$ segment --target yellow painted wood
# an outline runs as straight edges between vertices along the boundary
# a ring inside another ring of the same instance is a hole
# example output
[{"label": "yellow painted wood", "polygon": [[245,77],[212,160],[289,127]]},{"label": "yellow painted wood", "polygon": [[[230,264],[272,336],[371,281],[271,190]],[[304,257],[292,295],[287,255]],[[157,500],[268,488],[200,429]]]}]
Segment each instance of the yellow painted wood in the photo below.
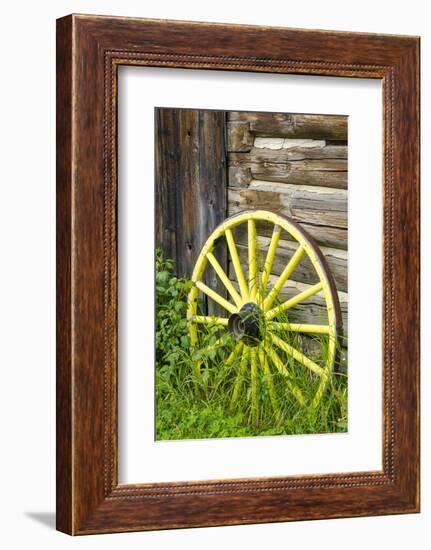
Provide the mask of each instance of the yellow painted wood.
[{"label": "yellow painted wood", "polygon": [[240,289],[243,301],[246,302],[249,300],[249,294],[248,287],[241,264],[231,229],[227,228],[225,231],[225,235],[230,255],[236,276]]},{"label": "yellow painted wood", "polygon": [[277,248],[279,240],[281,233],[281,227],[275,224],[273,231],[264,266],[263,270],[261,283],[262,291],[264,291],[268,282],[271,271]]},{"label": "yellow painted wood", "polygon": [[224,364],[225,369],[226,368],[230,367],[235,360],[238,355],[242,352],[243,346],[243,342],[238,342],[229,356],[226,360]]},{"label": "yellow painted wood", "polygon": [[305,290],[288,300],[282,304],[266,312],[265,315],[266,320],[269,321],[284,311],[285,311],[303,301],[316,294],[322,290],[323,286],[322,282],[320,282]]},{"label": "yellow painted wood", "polygon": [[293,382],[289,380],[290,373],[288,371],[285,365],[275,350],[271,346],[271,344],[268,345],[267,352],[272,362],[279,372],[283,374],[287,377],[287,384],[289,389],[296,399],[301,406],[305,405],[305,400],[301,391]]},{"label": "yellow painted wood", "polygon": [[252,424],[257,427],[259,420],[259,413],[258,402],[259,388],[258,365],[257,349],[254,347],[250,349],[251,378],[251,412]]},{"label": "yellow painted wood", "polygon": [[196,287],[224,308],[231,313],[237,312],[238,308],[229,302],[213,290],[206,285],[200,281],[195,282]]},{"label": "yellow painted wood", "polygon": [[257,242],[256,227],[254,219],[248,219],[248,245],[249,277],[249,295],[251,301],[256,302],[257,290],[258,283],[257,278]]},{"label": "yellow painted wood", "polygon": [[267,348],[266,350],[272,361],[280,373],[287,377],[291,375],[290,374],[286,366],[278,355],[275,350],[272,346],[271,342],[267,342]]},{"label": "yellow painted wood", "polygon": [[236,404],[238,400],[240,394],[243,381],[249,361],[249,347],[244,346],[242,351],[242,355],[238,374],[235,383],[233,391],[231,400],[230,407],[231,412],[234,412]]},{"label": "yellow painted wood", "polygon": [[243,303],[241,297],[236,290],[218,261],[212,253],[213,252],[208,252],[206,256],[229,293],[233,299],[238,308],[242,308],[241,307]]},{"label": "yellow painted wood", "polygon": [[272,373],[271,373],[267,358],[263,349],[261,347],[259,353],[259,357],[261,365],[265,375],[264,379],[267,385],[271,403],[276,419],[277,423],[281,422],[280,421],[280,408],[276,391],[272,377]]},{"label": "yellow painted wood", "polygon": [[196,312],[197,306],[196,308],[197,301],[198,291],[197,287],[193,286],[193,287],[189,293],[188,298],[187,318],[188,322],[189,330],[191,345],[192,349],[197,345],[198,341],[197,329],[196,325],[192,321],[192,320]]},{"label": "yellow painted wood", "polygon": [[323,378],[326,377],[326,371],[321,367],[302,353],[282,340],[277,336],[271,333],[271,338],[275,345],[284,351],[298,362],[309,369],[316,374]]},{"label": "yellow painted wood", "polygon": [[264,311],[268,311],[270,308],[273,302],[278,295],[280,291],[295,269],[303,256],[305,252],[304,246],[300,245],[297,249],[286,266],[268,295],[264,301]]},{"label": "yellow painted wood", "polygon": [[331,329],[330,325],[305,324],[301,324],[284,322],[271,322],[270,325],[272,327],[281,329],[292,332],[308,333],[313,334],[329,334]]},{"label": "yellow painted wood", "polygon": [[218,325],[227,326],[228,324],[228,318],[224,318],[215,316],[206,316],[194,315],[191,319],[194,323],[203,324],[214,324]]}]

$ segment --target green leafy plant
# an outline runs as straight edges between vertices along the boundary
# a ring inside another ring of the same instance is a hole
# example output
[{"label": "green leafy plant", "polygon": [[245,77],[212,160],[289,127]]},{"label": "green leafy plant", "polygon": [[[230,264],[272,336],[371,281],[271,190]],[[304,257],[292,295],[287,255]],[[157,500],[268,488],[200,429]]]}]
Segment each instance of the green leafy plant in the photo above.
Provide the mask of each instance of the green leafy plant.
[{"label": "green leafy plant", "polygon": [[155,278],[156,300],[156,356],[158,365],[174,365],[180,358],[184,350],[189,350],[190,344],[187,328],[186,312],[187,308],[187,296],[192,283],[183,278],[178,278],[172,275],[173,265],[172,260],[164,259],[161,249],[156,249],[156,273]]}]

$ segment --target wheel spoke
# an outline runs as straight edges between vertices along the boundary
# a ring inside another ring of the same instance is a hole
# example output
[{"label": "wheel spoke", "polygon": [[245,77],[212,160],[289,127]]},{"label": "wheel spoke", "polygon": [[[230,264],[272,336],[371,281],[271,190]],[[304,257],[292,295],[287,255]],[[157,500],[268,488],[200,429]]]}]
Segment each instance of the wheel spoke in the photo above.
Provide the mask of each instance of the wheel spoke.
[{"label": "wheel spoke", "polygon": [[191,322],[192,321],[198,324],[207,324],[212,325],[210,324],[226,326],[228,325],[228,318],[219,317],[215,316],[204,316],[196,315],[191,318]]},{"label": "wheel spoke", "polygon": [[251,412],[252,422],[255,427],[258,425],[258,398],[259,386],[258,369],[257,350],[253,347],[250,351],[251,359],[250,357],[251,367],[251,396],[252,400],[251,407]]},{"label": "wheel spoke", "polygon": [[273,348],[269,347],[268,346],[267,352],[279,372],[285,376],[289,378],[290,374],[286,366],[281,359],[277,353]]},{"label": "wheel spoke", "polygon": [[298,350],[288,344],[278,337],[272,333],[271,338],[274,344],[296,360],[298,362],[322,378],[326,378],[327,374],[325,370]]},{"label": "wheel spoke", "polygon": [[271,239],[263,270],[262,275],[261,284],[262,294],[265,289],[268,282],[272,267],[279,239],[281,234],[281,229],[279,225],[275,225],[273,231]]},{"label": "wheel spoke", "polygon": [[272,327],[281,329],[292,332],[296,332],[314,334],[329,334],[331,329],[330,325],[303,324],[284,322],[271,322]]},{"label": "wheel spoke", "polygon": [[266,320],[269,321],[275,317],[280,313],[287,310],[310,297],[320,292],[323,288],[323,283],[319,282],[288,300],[282,304],[270,310],[265,313]]},{"label": "wheel spoke", "polygon": [[305,400],[301,391],[290,379],[289,381],[290,374],[285,365],[277,353],[273,348],[269,348],[268,353],[273,363],[279,372],[287,377],[287,384],[290,390],[300,405],[304,405]]},{"label": "wheel spoke", "polygon": [[277,296],[282,288],[297,266],[301,259],[304,254],[305,250],[301,244],[299,246],[293,255],[276,282],[268,295],[264,301],[264,311],[268,311]]},{"label": "wheel spoke", "polygon": [[315,394],[312,401],[311,402],[311,408],[316,408],[319,403],[325,390],[327,384],[328,378],[324,378],[321,382],[318,389]]},{"label": "wheel spoke", "polygon": [[256,226],[254,220],[250,219],[248,222],[248,245],[249,267],[249,293],[251,301],[256,301],[257,289],[257,243]]},{"label": "wheel spoke", "polygon": [[226,360],[224,364],[225,369],[226,368],[230,367],[236,358],[241,352],[243,347],[243,342],[238,342],[229,356]]},{"label": "wheel spoke", "polygon": [[239,286],[243,301],[245,302],[248,301],[249,297],[248,287],[241,264],[231,229],[225,229],[225,235],[233,265],[235,273]]},{"label": "wheel spoke", "polygon": [[220,305],[225,309],[231,313],[235,313],[237,311],[237,307],[232,304],[206,285],[200,281],[196,281],[195,284],[198,289]]},{"label": "wheel spoke", "polygon": [[242,350],[242,355],[238,374],[235,383],[233,391],[231,400],[230,407],[231,412],[233,412],[235,408],[236,403],[239,397],[245,373],[249,359],[249,348],[244,346]]},{"label": "wheel spoke", "polygon": [[261,365],[265,375],[265,380],[267,385],[271,403],[278,424],[280,420],[280,409],[277,396],[267,358],[262,348],[259,352],[259,357]]},{"label": "wheel spoke", "polygon": [[240,308],[242,304],[242,300],[241,297],[227,276],[225,272],[220,264],[214,255],[210,251],[206,255],[209,261],[213,267],[222,282],[233,299],[238,308]]}]

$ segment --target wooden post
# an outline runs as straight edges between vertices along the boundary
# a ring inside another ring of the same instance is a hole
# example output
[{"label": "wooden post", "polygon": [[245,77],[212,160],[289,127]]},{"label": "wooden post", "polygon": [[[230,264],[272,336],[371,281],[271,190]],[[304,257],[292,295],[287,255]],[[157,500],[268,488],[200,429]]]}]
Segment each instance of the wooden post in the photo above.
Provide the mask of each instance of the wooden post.
[{"label": "wooden post", "polygon": [[[201,248],[210,234],[227,217],[227,189],[225,131],[225,112],[185,109],[155,108],[155,171],[156,217],[155,244],[163,249],[165,256],[175,261],[175,273],[179,276],[191,277],[194,265]],[[205,280],[206,284],[224,296],[225,290],[215,273],[210,273]],[[214,252],[223,268],[227,270],[227,260],[225,250]]]}]

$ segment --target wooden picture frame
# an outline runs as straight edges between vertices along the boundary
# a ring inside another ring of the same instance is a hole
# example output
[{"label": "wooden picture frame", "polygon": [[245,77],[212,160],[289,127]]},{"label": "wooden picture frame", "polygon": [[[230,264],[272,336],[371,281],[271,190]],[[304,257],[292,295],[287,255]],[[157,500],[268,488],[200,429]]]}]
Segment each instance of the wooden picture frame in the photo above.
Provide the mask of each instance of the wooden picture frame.
[{"label": "wooden picture frame", "polygon": [[[72,15],[57,20],[57,529],[70,534],[79,534],[254,523],[419,512],[419,38],[415,37],[108,17]],[[205,69],[380,79],[383,84],[384,172],[383,261],[383,470],[377,471],[272,478],[119,485],[117,474],[117,287],[116,223],[117,169],[117,70],[120,65]]]}]

